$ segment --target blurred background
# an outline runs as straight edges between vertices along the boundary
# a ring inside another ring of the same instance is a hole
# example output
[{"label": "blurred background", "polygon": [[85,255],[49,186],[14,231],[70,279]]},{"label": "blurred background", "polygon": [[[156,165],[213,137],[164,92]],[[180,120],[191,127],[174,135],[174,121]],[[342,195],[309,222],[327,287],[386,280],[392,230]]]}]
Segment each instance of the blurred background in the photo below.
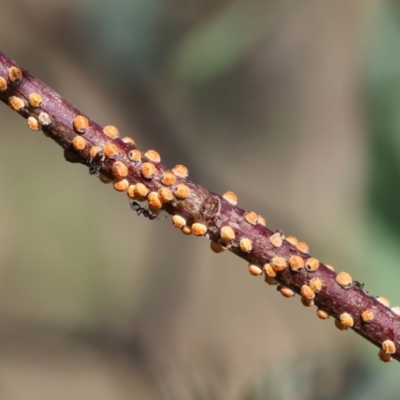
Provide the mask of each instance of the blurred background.
[{"label": "blurred background", "polygon": [[[116,124],[124,136],[132,136],[141,150],[156,149],[168,167],[180,163],[189,167],[190,179],[220,194],[230,189],[238,194],[240,207],[263,214],[270,229],[279,229],[308,243],[312,255],[363,282],[368,293],[387,296],[395,306],[400,304],[400,241],[400,2],[385,0],[308,0],[300,2],[293,0],[133,0],[129,1],[1,0],[0,49],[102,125]],[[320,321],[314,308],[304,308],[297,297],[287,300],[258,278],[249,277],[246,263],[232,254],[213,254],[206,239],[187,237],[172,228],[169,220],[149,221],[130,211],[127,198],[88,174],[86,167],[65,163],[60,147],[44,136],[27,128],[26,121],[2,104],[0,108],[1,131],[0,260],[0,400],[236,399],[240,400],[285,399],[397,399],[400,387],[398,362],[384,364],[377,359],[378,349],[353,333],[337,331],[332,320]]]}]

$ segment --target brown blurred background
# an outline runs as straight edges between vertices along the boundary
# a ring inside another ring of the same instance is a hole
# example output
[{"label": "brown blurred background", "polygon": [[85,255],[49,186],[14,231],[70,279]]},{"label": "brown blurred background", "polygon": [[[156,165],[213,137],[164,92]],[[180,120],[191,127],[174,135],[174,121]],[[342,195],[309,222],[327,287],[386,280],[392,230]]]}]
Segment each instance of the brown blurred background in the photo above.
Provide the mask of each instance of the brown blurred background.
[{"label": "brown blurred background", "polygon": [[[193,0],[189,1],[137,0],[128,1],[2,0],[0,16],[1,50],[102,125],[113,124],[133,138],[142,150],[157,149],[168,167],[181,162],[189,168],[191,179],[216,192],[236,191],[240,207],[265,215],[269,226],[308,242],[313,255],[364,282],[369,293],[388,296],[395,305],[400,303],[398,291],[400,221],[398,179],[400,173],[400,13],[399,2],[355,0],[282,0]],[[1,130],[0,319],[0,400],[249,399],[397,399],[400,387],[397,362],[385,366],[376,359],[377,349],[351,332],[338,332],[331,320],[319,321],[313,309],[304,308],[297,297],[287,300],[261,280],[249,277],[245,262],[230,254],[213,255],[206,239],[187,237],[172,228],[169,220],[151,222],[130,212],[127,198],[99,182],[82,166],[65,163],[61,149],[40,133],[29,131],[24,120],[4,106],[0,107]]]}]

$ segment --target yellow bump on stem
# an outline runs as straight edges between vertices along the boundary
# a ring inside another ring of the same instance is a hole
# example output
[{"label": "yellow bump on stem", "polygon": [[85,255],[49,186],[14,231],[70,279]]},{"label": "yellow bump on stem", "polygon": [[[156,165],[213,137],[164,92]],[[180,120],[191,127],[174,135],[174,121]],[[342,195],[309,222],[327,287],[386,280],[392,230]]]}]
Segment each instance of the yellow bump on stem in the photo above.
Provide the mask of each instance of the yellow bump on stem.
[{"label": "yellow bump on stem", "polygon": [[179,199],[186,199],[190,194],[190,188],[184,184],[180,184],[178,185],[177,185],[174,191],[174,195]]},{"label": "yellow bump on stem", "polygon": [[7,82],[3,77],[0,77],[0,92],[6,91],[8,87]]},{"label": "yellow bump on stem", "polygon": [[82,115],[79,115],[75,117],[73,121],[73,126],[76,132],[81,133],[81,134],[85,133],[87,129],[89,126],[89,121],[86,117]]},{"label": "yellow bump on stem", "polygon": [[104,145],[104,153],[107,158],[115,158],[118,154],[119,151],[117,146],[113,143],[109,142]]},{"label": "yellow bump on stem", "polygon": [[393,306],[395,307],[391,307],[391,311],[397,315],[400,315],[400,307],[398,306]]},{"label": "yellow bump on stem", "polygon": [[134,199],[136,199],[136,196],[134,190],[135,189],[135,185],[131,184],[128,188],[127,190],[127,194],[129,198],[133,200]]},{"label": "yellow bump on stem", "polygon": [[256,225],[258,221],[258,216],[255,212],[251,211],[248,211],[244,213],[244,217],[247,222],[252,225]]},{"label": "yellow bump on stem", "polygon": [[124,179],[116,179],[113,185],[115,190],[122,192],[127,190],[129,186],[129,184],[128,180]]},{"label": "yellow bump on stem", "polygon": [[277,248],[281,247],[283,240],[280,232],[277,232],[275,233],[269,237],[269,240],[274,247]]},{"label": "yellow bump on stem", "polygon": [[270,263],[272,268],[275,272],[279,272],[284,270],[287,266],[287,262],[284,257],[276,256],[272,258],[271,263]]},{"label": "yellow bump on stem", "polygon": [[125,137],[121,139],[125,144],[127,144],[136,145],[135,141],[130,137]]},{"label": "yellow bump on stem", "polygon": [[291,289],[280,284],[278,284],[277,288],[284,297],[289,298],[294,296],[295,294],[295,292]]},{"label": "yellow bump on stem", "polygon": [[262,269],[255,265],[251,264],[248,265],[248,270],[250,274],[254,276],[258,276],[262,274]]},{"label": "yellow bump on stem", "polygon": [[16,96],[11,96],[8,100],[9,105],[13,110],[18,111],[22,109],[25,105],[24,101],[20,98]]},{"label": "yellow bump on stem", "polygon": [[346,329],[350,328],[354,325],[354,321],[352,316],[348,313],[344,312],[339,317],[340,322],[342,326]]},{"label": "yellow bump on stem", "polygon": [[374,314],[372,310],[368,309],[366,309],[361,313],[361,317],[364,323],[367,323],[372,322],[374,318]]},{"label": "yellow bump on stem", "polygon": [[33,107],[39,107],[42,103],[42,98],[40,94],[36,93],[31,93],[28,98],[29,104]]},{"label": "yellow bump on stem", "polygon": [[141,183],[137,183],[134,188],[134,193],[136,198],[138,199],[145,198],[147,195],[149,191],[149,190],[145,185]]},{"label": "yellow bump on stem", "polygon": [[194,223],[191,228],[192,233],[196,236],[202,236],[206,234],[207,230],[207,226],[201,223]]},{"label": "yellow bump on stem", "polygon": [[233,205],[237,205],[238,198],[236,194],[235,193],[231,191],[228,191],[223,194],[223,198]]},{"label": "yellow bump on stem", "polygon": [[285,239],[294,246],[297,246],[298,242],[298,239],[294,236],[289,236]]},{"label": "yellow bump on stem", "polygon": [[172,170],[173,173],[177,176],[181,178],[186,178],[188,175],[188,169],[183,165],[176,165]]},{"label": "yellow bump on stem", "polygon": [[335,319],[334,322],[335,326],[337,329],[342,331],[346,329],[338,319]]},{"label": "yellow bump on stem", "polygon": [[304,253],[308,254],[309,252],[309,248],[307,244],[303,242],[298,242],[296,246],[298,250],[299,250]]},{"label": "yellow bump on stem", "polygon": [[353,284],[353,280],[350,274],[349,274],[345,272],[340,272],[336,277],[336,281],[342,288],[347,289],[351,288],[352,284]]},{"label": "yellow bump on stem", "polygon": [[315,298],[315,294],[313,290],[307,285],[303,285],[301,288],[300,293],[301,296],[306,298],[309,300],[311,300]]},{"label": "yellow bump on stem", "polygon": [[260,215],[258,215],[258,224],[263,225],[261,226],[266,226],[266,222],[265,218]]},{"label": "yellow bump on stem", "polygon": [[127,176],[128,174],[128,167],[123,163],[119,161],[117,161],[113,163],[112,168],[112,174],[117,178],[123,178]]},{"label": "yellow bump on stem", "polygon": [[170,171],[165,171],[161,177],[161,183],[167,186],[170,186],[174,184],[176,180],[176,176]]},{"label": "yellow bump on stem", "polygon": [[276,276],[276,270],[275,272],[271,265],[272,264],[267,263],[265,265],[264,263],[263,270],[265,275],[273,278],[274,277]]},{"label": "yellow bump on stem", "polygon": [[302,304],[306,307],[310,307],[314,305],[314,303],[313,299],[309,299],[305,297],[301,296],[300,299]]},{"label": "yellow bump on stem", "polygon": [[47,126],[51,124],[51,119],[49,115],[45,112],[40,112],[39,117],[38,115],[38,120],[41,126]]},{"label": "yellow bump on stem", "polygon": [[215,242],[211,241],[210,243],[210,247],[213,252],[218,254],[219,253],[224,252],[225,250],[220,244],[220,243]]},{"label": "yellow bump on stem", "polygon": [[136,162],[140,161],[142,156],[140,151],[136,149],[129,151],[128,156],[129,160]]},{"label": "yellow bump on stem", "polygon": [[154,176],[156,172],[156,167],[151,163],[146,162],[141,165],[141,172],[143,177],[147,179],[152,179]]},{"label": "yellow bump on stem", "polygon": [[182,233],[184,233],[186,235],[191,235],[192,233],[192,231],[190,227],[189,226],[185,226],[181,228]]},{"label": "yellow bump on stem", "polygon": [[103,128],[103,132],[107,137],[111,139],[115,139],[119,137],[119,131],[116,126],[110,125],[108,125]]},{"label": "yellow bump on stem", "polygon": [[317,316],[321,319],[325,320],[329,318],[329,314],[325,311],[321,309],[317,309]]},{"label": "yellow bump on stem", "polygon": [[326,268],[330,269],[331,271],[335,271],[333,266],[329,264],[325,264]]},{"label": "yellow bump on stem", "polygon": [[320,278],[318,277],[314,277],[309,281],[309,285],[312,290],[316,293],[320,292],[322,288],[322,282]]},{"label": "yellow bump on stem", "polygon": [[15,83],[21,80],[23,76],[22,71],[18,68],[19,67],[13,66],[9,68],[8,72],[8,76],[11,82]]},{"label": "yellow bump on stem", "polygon": [[241,250],[242,251],[246,253],[249,253],[252,249],[252,243],[250,239],[246,238],[243,238],[241,239],[240,240],[239,246]]},{"label": "yellow bump on stem", "polygon": [[182,216],[178,215],[174,215],[171,220],[174,227],[179,228],[179,229],[185,226],[186,226],[186,221]]},{"label": "yellow bump on stem", "polygon": [[391,340],[385,340],[382,344],[382,350],[387,354],[392,354],[396,352],[396,348],[395,343]]},{"label": "yellow bump on stem", "polygon": [[156,192],[150,192],[147,197],[147,199],[149,206],[152,210],[157,210],[161,209],[162,205],[162,204],[158,196],[158,193]]},{"label": "yellow bump on stem", "polygon": [[378,355],[379,359],[384,362],[391,362],[393,358],[392,357],[391,355],[386,353],[385,351],[381,350],[379,350]]},{"label": "yellow bump on stem", "polygon": [[376,300],[387,307],[390,307],[390,302],[388,298],[383,296],[380,296],[376,297]]},{"label": "yellow bump on stem", "polygon": [[155,163],[159,163],[161,160],[160,154],[154,150],[148,150],[144,155],[151,161]]},{"label": "yellow bump on stem", "polygon": [[98,178],[99,176],[99,179],[102,183],[107,184],[113,182],[113,180],[104,175],[100,173],[99,172]]},{"label": "yellow bump on stem", "polygon": [[229,226],[224,226],[220,229],[220,233],[221,239],[225,241],[225,242],[229,242],[233,240],[235,237],[235,233],[233,229]]},{"label": "yellow bump on stem", "polygon": [[28,117],[27,121],[28,127],[32,130],[36,131],[40,129],[41,127],[37,119],[33,117]]},{"label": "yellow bump on stem", "polygon": [[308,258],[306,261],[305,267],[308,272],[315,272],[319,267],[319,260],[315,258],[311,257],[312,258]]},{"label": "yellow bump on stem", "polygon": [[85,138],[84,140],[83,137],[79,136],[75,136],[72,141],[72,145],[75,150],[80,151],[84,149],[86,144]]},{"label": "yellow bump on stem", "polygon": [[298,272],[302,270],[303,269],[305,264],[303,258],[299,256],[295,255],[294,255],[290,257],[289,261],[289,265],[292,271]]},{"label": "yellow bump on stem", "polygon": [[166,203],[172,200],[173,199],[173,195],[170,189],[165,187],[163,187],[158,190],[158,194],[159,198],[162,203]]}]

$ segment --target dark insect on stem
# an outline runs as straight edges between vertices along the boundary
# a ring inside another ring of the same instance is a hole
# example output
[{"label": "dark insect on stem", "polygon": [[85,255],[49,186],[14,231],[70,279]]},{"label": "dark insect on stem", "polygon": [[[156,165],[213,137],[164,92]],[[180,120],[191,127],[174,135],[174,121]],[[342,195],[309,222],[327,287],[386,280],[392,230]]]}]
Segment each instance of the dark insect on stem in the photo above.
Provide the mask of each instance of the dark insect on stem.
[{"label": "dark insect on stem", "polygon": [[132,202],[131,204],[130,202],[131,209],[136,212],[138,216],[142,215],[147,218],[151,220],[158,219],[163,219],[167,217],[159,218],[159,214],[150,212],[147,208],[142,207],[136,202]]},{"label": "dark insect on stem", "polygon": [[103,150],[99,150],[94,157],[90,157],[89,162],[89,174],[92,175],[98,174],[102,166],[102,160],[104,156],[104,154]]},{"label": "dark insect on stem", "polygon": [[353,285],[361,289],[363,289],[365,284],[364,283],[360,283],[359,281],[354,280],[353,283]]}]

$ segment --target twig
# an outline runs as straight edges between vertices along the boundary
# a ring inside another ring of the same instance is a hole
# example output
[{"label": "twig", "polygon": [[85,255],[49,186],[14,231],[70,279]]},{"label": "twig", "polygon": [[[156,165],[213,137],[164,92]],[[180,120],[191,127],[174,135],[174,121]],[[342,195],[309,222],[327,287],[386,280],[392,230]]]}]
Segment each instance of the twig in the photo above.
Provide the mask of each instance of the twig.
[{"label": "twig", "polygon": [[265,219],[251,211],[247,212],[236,206],[237,199],[234,193],[228,192],[220,196],[190,181],[186,167],[179,165],[170,170],[160,163],[160,156],[154,151],[140,152],[131,138],[120,138],[117,128],[110,126],[103,128],[87,117],[56,93],[0,52],[0,99],[28,120],[28,126],[35,131],[40,129],[62,147],[67,161],[87,165],[91,174],[98,174],[102,182],[113,182],[114,189],[127,193],[131,200],[148,201],[149,212],[142,214],[153,216],[163,210],[172,215],[172,223],[184,233],[200,236],[206,235],[211,241],[211,249],[216,252],[228,250],[249,262],[249,272],[256,276],[264,273],[266,282],[270,284],[278,284],[278,288],[283,295],[289,297],[297,293],[305,306],[317,305],[317,315],[322,319],[334,316],[336,327],[342,330],[350,328],[380,348],[379,356],[382,361],[389,361],[393,358],[400,361],[400,322],[399,307],[390,308],[387,298],[375,298],[364,291],[359,283],[352,280],[349,274],[343,272],[337,275],[329,265],[324,265],[308,254],[308,246],[293,237],[285,238],[281,231],[272,231],[265,227]]}]

